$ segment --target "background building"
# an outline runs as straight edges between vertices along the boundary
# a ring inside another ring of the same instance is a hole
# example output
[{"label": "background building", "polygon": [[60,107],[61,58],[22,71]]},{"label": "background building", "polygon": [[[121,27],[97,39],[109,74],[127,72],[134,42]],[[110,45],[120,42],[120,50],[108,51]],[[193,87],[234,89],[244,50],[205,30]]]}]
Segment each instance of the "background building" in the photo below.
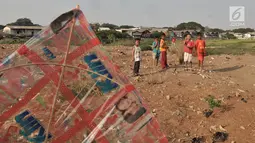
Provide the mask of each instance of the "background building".
[{"label": "background building", "polygon": [[41,26],[6,26],[3,30],[4,33],[16,36],[33,36],[37,33],[43,29],[43,27]]}]

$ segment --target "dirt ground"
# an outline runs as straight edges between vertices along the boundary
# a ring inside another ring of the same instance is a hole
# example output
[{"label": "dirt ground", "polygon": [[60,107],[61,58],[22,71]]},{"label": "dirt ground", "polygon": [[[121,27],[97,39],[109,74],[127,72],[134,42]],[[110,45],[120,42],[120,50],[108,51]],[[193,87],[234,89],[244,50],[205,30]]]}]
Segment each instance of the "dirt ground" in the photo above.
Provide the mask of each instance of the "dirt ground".
[{"label": "dirt ground", "polygon": [[[217,131],[223,131],[229,134],[226,143],[255,143],[255,90],[255,56],[248,55],[236,56],[227,55],[213,56],[207,56],[205,59],[205,68],[207,72],[198,75],[197,71],[184,71],[183,66],[174,66],[176,56],[168,54],[168,61],[171,65],[171,68],[165,71],[160,71],[160,67],[153,68],[152,63],[152,57],[151,52],[143,52],[141,67],[141,76],[138,78],[132,77],[131,47],[117,46],[119,47],[105,47],[112,57],[122,70],[131,80],[141,93],[142,96],[157,118],[160,124],[161,128],[168,138],[170,143],[187,142],[191,142],[192,138],[197,137],[205,137],[205,143],[211,143],[213,134]],[[210,108],[208,104],[204,99],[210,95],[221,101],[221,107],[215,109],[213,114],[208,119],[203,115],[203,111]],[[18,48],[18,45],[0,45],[0,60]],[[194,69],[197,65],[196,58],[194,56]]]},{"label": "dirt ground", "polygon": [[[151,52],[143,52],[141,67],[141,76],[137,81],[137,78],[131,77],[132,73],[131,51],[131,47],[114,47],[110,52],[117,63],[121,67],[122,71],[126,73],[142,94],[142,95],[152,110],[156,110],[156,116],[162,128],[169,140],[169,142],[189,142],[195,137],[204,137],[206,143],[211,143],[213,134],[218,131],[223,131],[229,134],[228,140],[225,142],[248,143],[255,143],[255,106],[254,94],[255,88],[255,65],[254,63],[255,57],[250,55],[234,56],[225,55],[217,56],[207,56],[205,59],[205,69],[208,71],[200,75],[195,71],[184,71],[183,67],[178,65],[175,70],[176,55],[168,55],[168,63],[172,64],[171,68],[164,72],[160,72],[160,67],[156,67],[156,73],[152,66],[152,59]],[[203,111],[209,108],[208,104],[204,99],[210,95],[211,95],[222,102],[222,107],[214,110],[216,111],[208,119],[203,115]],[[197,68],[197,62],[195,56],[193,59],[194,64],[194,68]]]}]

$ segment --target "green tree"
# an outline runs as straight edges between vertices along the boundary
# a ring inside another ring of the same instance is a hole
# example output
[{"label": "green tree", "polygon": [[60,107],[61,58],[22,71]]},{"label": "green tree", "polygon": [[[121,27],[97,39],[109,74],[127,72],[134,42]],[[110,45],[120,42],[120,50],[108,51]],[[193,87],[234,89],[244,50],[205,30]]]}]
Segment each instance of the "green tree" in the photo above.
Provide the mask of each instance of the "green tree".
[{"label": "green tree", "polygon": [[6,25],[13,26],[40,26],[38,24],[34,24],[30,19],[26,18],[20,18],[15,21],[17,22],[10,23]]},{"label": "green tree", "polygon": [[107,27],[111,29],[112,30],[117,29],[119,27],[117,25],[106,23],[104,23],[100,26],[103,27]]},{"label": "green tree", "polygon": [[237,39],[233,34],[227,33],[226,34],[227,39]]},{"label": "green tree", "polygon": [[107,38],[111,44],[112,43],[115,42],[116,38],[114,34],[112,33],[108,35]]},{"label": "green tree", "polygon": [[91,28],[96,32],[97,32],[100,26],[100,24],[98,23],[94,23],[92,24],[90,23]]},{"label": "green tree", "polygon": [[5,26],[4,25],[0,25],[0,31],[2,28],[3,30]]},{"label": "green tree", "polygon": [[118,28],[130,29],[128,28],[136,28],[134,26],[128,25],[122,25]]},{"label": "green tree", "polygon": [[202,30],[203,32],[204,28],[201,24],[194,22],[189,22],[187,23],[182,23],[178,25],[177,24],[176,30],[190,30],[188,29],[193,30]]},{"label": "green tree", "polygon": [[237,29],[231,30],[236,33],[240,33],[244,34],[250,32],[254,32],[254,29],[250,28],[241,28]]},{"label": "green tree", "polygon": [[209,32],[214,32],[221,33],[226,32],[222,29],[216,28],[213,28],[209,29]]},{"label": "green tree", "polygon": [[160,37],[163,33],[164,32],[160,32],[156,31],[151,34],[151,38],[160,38]]}]

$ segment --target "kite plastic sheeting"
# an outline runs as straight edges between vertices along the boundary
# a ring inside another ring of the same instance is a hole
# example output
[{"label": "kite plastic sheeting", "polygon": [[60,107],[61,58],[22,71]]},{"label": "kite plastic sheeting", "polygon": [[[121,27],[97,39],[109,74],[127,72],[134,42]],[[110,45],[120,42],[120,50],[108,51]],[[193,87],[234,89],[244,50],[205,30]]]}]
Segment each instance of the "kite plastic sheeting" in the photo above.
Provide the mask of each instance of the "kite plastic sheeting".
[{"label": "kite plastic sheeting", "polygon": [[[0,143],[24,143],[28,142],[39,143],[45,142],[60,143],[87,143],[93,142],[104,143],[126,142],[143,143],[166,143],[168,142],[165,136],[160,130],[158,123],[142,100],[140,95],[136,89],[129,81],[126,76],[122,74],[118,68],[109,58],[104,50],[95,34],[80,10],[75,9],[60,16],[55,20],[46,28],[37,34],[4,60],[0,65],[1,74],[0,81]],[[64,59],[67,51],[70,51],[67,55],[66,64],[64,65]],[[60,76],[63,69],[63,77]],[[57,101],[54,103],[54,97]],[[57,89],[59,91],[56,96]]]}]

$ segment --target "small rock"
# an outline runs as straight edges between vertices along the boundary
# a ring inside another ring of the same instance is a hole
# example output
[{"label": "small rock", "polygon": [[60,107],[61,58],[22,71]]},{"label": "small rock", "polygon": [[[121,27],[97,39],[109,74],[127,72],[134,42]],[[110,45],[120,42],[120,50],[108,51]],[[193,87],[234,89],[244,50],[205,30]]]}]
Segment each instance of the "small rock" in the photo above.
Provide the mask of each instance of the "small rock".
[{"label": "small rock", "polygon": [[190,109],[194,109],[194,107],[193,106],[189,106]]},{"label": "small rock", "polygon": [[156,111],[156,109],[153,109],[152,113],[155,113]]},{"label": "small rock", "polygon": [[236,92],[236,97],[241,97],[240,93],[238,92]]},{"label": "small rock", "polygon": [[209,130],[212,132],[216,131],[217,129],[216,124],[215,126],[211,126]]},{"label": "small rock", "polygon": [[170,96],[166,96],[166,99],[169,100],[170,100]]},{"label": "small rock", "polygon": [[245,103],[247,103],[247,99],[246,101],[243,97],[241,100],[242,101]]},{"label": "small rock", "polygon": [[196,137],[192,139],[192,143],[203,143],[205,141],[204,137]]},{"label": "small rock", "polygon": [[213,136],[213,141],[216,142],[223,142],[227,140],[228,138],[228,133],[220,132],[216,132]]},{"label": "small rock", "polygon": [[181,111],[180,110],[176,110],[175,113],[178,117],[179,116],[181,115]]},{"label": "small rock", "polygon": [[226,128],[225,130],[220,124],[219,128],[220,130],[226,132]]},{"label": "small rock", "polygon": [[240,89],[238,89],[239,92],[244,93],[245,93],[245,91]]},{"label": "small rock", "polygon": [[211,57],[212,60],[215,60],[213,59],[215,58]]},{"label": "small rock", "polygon": [[182,86],[182,84],[179,80],[177,84],[177,85]]},{"label": "small rock", "polygon": [[186,132],[185,136],[188,137],[190,136],[190,132]]},{"label": "small rock", "polygon": [[197,111],[198,116],[199,114],[203,114],[202,113],[201,111]]},{"label": "small rock", "polygon": [[213,113],[213,111],[211,110],[205,110],[203,113],[206,118],[209,118]]},{"label": "small rock", "polygon": [[231,141],[231,143],[237,143],[235,141]]},{"label": "small rock", "polygon": [[241,129],[244,130],[245,130],[245,127],[244,126],[240,126]]}]

